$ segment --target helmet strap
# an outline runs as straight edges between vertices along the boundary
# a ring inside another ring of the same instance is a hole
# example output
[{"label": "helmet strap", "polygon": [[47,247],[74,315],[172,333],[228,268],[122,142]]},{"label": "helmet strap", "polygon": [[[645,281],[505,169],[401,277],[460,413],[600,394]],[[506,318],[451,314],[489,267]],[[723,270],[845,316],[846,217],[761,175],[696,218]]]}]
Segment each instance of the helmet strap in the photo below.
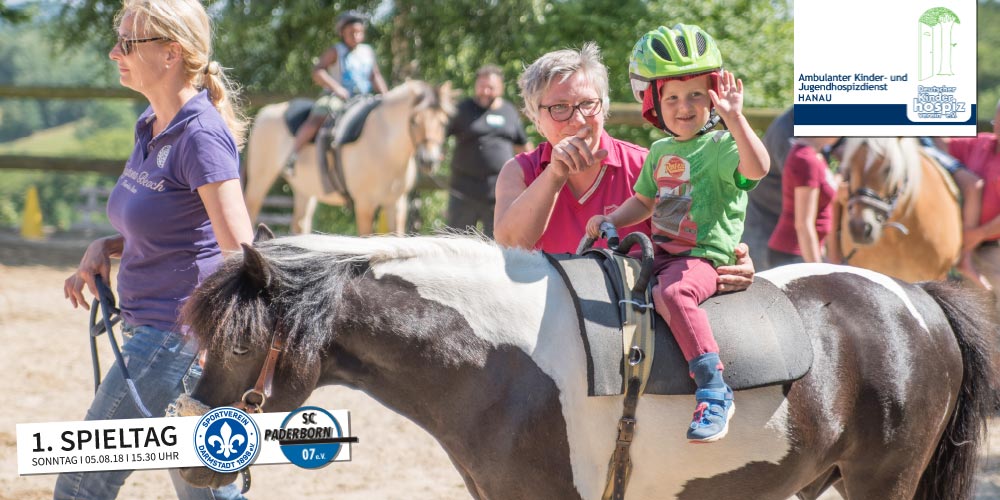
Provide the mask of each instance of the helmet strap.
[{"label": "helmet strap", "polygon": [[652,101],[659,128],[675,138],[678,135],[667,128],[663,119],[660,102],[659,83],[658,81],[653,81],[650,86],[650,90],[652,93]]},{"label": "helmet strap", "polygon": [[714,106],[710,109],[710,116],[705,126],[702,127],[696,135],[701,135],[707,132],[716,126],[722,118],[716,113]]}]

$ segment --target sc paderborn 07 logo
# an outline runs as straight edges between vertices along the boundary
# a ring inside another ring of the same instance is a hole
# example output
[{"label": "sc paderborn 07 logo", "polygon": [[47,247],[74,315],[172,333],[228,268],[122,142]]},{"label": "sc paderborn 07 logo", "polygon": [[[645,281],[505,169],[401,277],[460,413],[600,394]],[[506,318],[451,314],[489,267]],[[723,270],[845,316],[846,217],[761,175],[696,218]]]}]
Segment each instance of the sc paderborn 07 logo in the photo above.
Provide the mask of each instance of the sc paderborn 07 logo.
[{"label": "sc paderborn 07 logo", "polygon": [[331,413],[321,408],[313,406],[306,406],[289,413],[284,420],[280,429],[266,429],[264,441],[278,441],[283,454],[292,463],[302,468],[313,469],[323,467],[335,459],[341,451],[344,443],[358,443],[358,437],[345,436],[345,431],[349,433],[349,422],[342,423]]},{"label": "sc paderborn 07 logo", "polygon": [[205,466],[217,472],[226,473],[235,472],[251,464],[258,454],[260,447],[260,437],[258,427],[248,414],[238,409],[230,407],[220,407],[207,412],[198,422],[194,438],[195,449],[198,457]]}]

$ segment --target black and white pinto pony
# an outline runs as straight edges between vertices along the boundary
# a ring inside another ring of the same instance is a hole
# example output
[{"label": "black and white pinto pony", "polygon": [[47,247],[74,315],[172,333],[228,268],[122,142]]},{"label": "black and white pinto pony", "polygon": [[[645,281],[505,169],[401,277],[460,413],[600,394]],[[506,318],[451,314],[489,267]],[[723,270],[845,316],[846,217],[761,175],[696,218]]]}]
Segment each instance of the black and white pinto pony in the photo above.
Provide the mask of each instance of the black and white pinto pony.
[{"label": "black and white pinto pony", "polygon": [[[622,397],[588,397],[585,354],[572,299],[561,277],[541,253],[507,249],[471,237],[359,238],[307,235],[261,242],[230,259],[193,294],[183,314],[207,351],[204,374],[191,397],[211,407],[233,404],[258,379],[273,340],[283,342],[265,411],[290,411],[300,406],[318,385],[340,384],[359,389],[429,431],[447,452],[475,499],[600,499],[622,412]],[[630,499],[694,498],[757,499],[814,498],[833,485],[848,499],[969,498],[986,417],[996,408],[991,350],[997,329],[978,294],[941,283],[907,284],[870,271],[844,266],[815,264],[778,267],[756,277],[776,284],[793,303],[810,338],[815,358],[810,373],[795,382],[737,392],[738,407],[726,439],[707,445],[689,444],[684,435],[693,408],[692,396],[643,396],[637,409],[638,429],[631,452],[634,466],[626,497]],[[220,485],[236,478],[196,467],[182,472],[195,485]]]}]

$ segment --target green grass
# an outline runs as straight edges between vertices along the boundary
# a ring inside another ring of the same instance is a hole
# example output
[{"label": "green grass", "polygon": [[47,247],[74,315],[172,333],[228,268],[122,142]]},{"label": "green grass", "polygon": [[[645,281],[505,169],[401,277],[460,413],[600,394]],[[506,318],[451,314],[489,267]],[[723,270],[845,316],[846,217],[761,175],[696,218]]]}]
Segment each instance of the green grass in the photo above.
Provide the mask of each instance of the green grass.
[{"label": "green grass", "polygon": [[[10,170],[0,169],[0,227],[14,228],[20,226],[26,190],[31,186],[37,186],[45,225],[64,230],[69,228],[80,219],[79,205],[84,201],[78,190],[83,187],[96,186],[110,187],[114,185],[116,176],[85,172],[77,173],[59,173],[37,170]],[[122,159],[123,165],[132,148],[133,131],[126,127],[101,128],[94,126],[88,118],[39,131],[29,136],[13,141],[0,143],[0,154],[59,157]]]},{"label": "green grass", "polygon": [[[57,173],[41,171],[11,170],[0,169],[0,227],[15,227],[19,225],[26,189],[33,185],[39,188],[45,223],[61,229],[68,228],[80,219],[77,207],[83,201],[78,191],[80,187],[98,185],[109,187],[114,185],[115,177],[93,173]],[[104,158],[124,160],[130,154],[133,144],[133,130],[129,127],[99,128],[88,119],[84,119],[40,131],[18,140],[0,143],[0,154],[87,158]],[[332,207],[320,204],[314,219],[314,230],[334,234],[356,234],[353,212],[340,207]],[[448,196],[446,191],[419,192],[421,200],[419,232],[426,235],[442,227]],[[275,194],[291,194],[287,186],[280,182],[271,191]]]},{"label": "green grass", "polygon": [[65,157],[126,159],[132,150],[134,134],[130,127],[98,128],[87,118],[36,132],[29,136],[13,141],[0,143],[0,154],[8,154]]}]

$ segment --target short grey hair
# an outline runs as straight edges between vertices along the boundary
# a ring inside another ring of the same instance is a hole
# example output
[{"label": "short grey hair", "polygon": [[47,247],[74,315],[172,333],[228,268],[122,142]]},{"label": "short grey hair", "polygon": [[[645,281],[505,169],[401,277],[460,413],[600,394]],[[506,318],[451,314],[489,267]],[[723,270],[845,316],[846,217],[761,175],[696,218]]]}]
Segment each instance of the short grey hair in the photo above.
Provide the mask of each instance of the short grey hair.
[{"label": "short grey hair", "polygon": [[586,42],[581,49],[563,49],[544,54],[524,69],[517,83],[524,103],[524,113],[537,125],[539,111],[540,99],[551,83],[557,78],[559,82],[565,81],[578,71],[582,71],[594,89],[598,92],[603,104],[603,114],[607,118],[609,108],[608,71],[602,60],[599,46],[594,42]]}]

